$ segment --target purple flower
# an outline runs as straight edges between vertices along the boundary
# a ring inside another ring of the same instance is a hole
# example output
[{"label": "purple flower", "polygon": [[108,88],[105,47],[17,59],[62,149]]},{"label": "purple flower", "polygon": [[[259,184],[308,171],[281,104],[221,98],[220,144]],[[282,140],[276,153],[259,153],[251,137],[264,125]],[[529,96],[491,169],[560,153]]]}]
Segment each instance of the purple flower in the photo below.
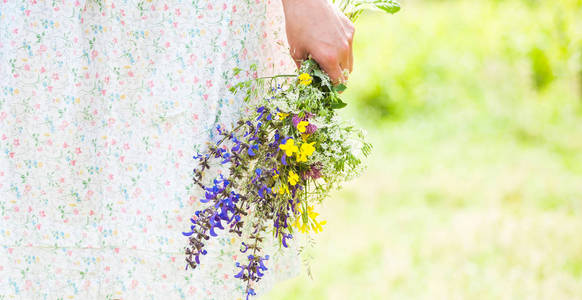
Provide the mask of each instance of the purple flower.
[{"label": "purple flower", "polygon": [[287,248],[288,246],[286,242],[286,239],[291,239],[293,235],[289,234],[282,233],[282,242],[283,246]]},{"label": "purple flower", "polygon": [[[241,248],[240,252],[242,253],[244,253],[248,250],[248,246],[243,242],[242,241],[242,246],[246,247],[244,249],[243,251]],[[237,266],[238,268],[238,265]]]},{"label": "purple flower", "polygon": [[295,114],[292,118],[292,122],[295,127],[297,126],[300,121],[301,121],[303,120],[296,115]]},{"label": "purple flower", "polygon": [[240,150],[241,146],[241,142],[237,142],[239,143],[235,143],[237,144],[231,148],[231,151],[234,152],[238,152]]},{"label": "purple flower", "polygon": [[302,174],[302,178],[306,180],[309,176],[310,177],[313,179],[317,179],[321,177],[322,177],[321,170],[322,167],[320,162],[310,166],[308,170]]},{"label": "purple flower", "polygon": [[252,150],[258,150],[258,145],[255,144],[248,148],[248,152],[247,152],[249,156],[254,156],[256,155],[254,151]]},{"label": "purple flower", "polygon": [[248,288],[246,300],[248,300],[250,295],[254,295],[252,296],[256,295],[256,294],[252,288]]},{"label": "purple flower", "polygon": [[306,132],[304,132],[308,134],[312,134],[317,130],[317,126],[313,125],[315,124],[309,123],[306,127]]}]

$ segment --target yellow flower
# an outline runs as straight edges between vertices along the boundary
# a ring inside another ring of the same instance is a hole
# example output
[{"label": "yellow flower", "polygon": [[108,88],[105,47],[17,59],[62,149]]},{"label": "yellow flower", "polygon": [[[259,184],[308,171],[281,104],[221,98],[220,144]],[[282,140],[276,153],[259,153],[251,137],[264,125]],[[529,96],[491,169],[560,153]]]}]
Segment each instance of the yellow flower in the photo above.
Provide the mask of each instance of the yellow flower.
[{"label": "yellow flower", "polygon": [[301,121],[297,124],[297,128],[299,132],[304,133],[306,130],[306,126],[310,124],[309,123],[308,121]]},{"label": "yellow flower", "polygon": [[301,153],[307,155],[305,156],[309,156],[312,155],[315,150],[315,147],[312,145],[316,143],[314,142],[311,143],[304,143],[302,144],[300,149]]},{"label": "yellow flower", "polygon": [[296,216],[295,223],[294,221],[293,226],[303,233],[307,233],[310,229],[317,233],[323,231],[322,225],[326,225],[326,221],[322,221],[320,222],[315,219],[319,214],[313,211],[313,206],[307,206],[307,211],[303,211],[300,215]]},{"label": "yellow flower", "polygon": [[307,232],[309,228],[305,223],[301,222],[300,221],[301,218],[299,217],[297,217],[293,225],[293,226],[297,228],[300,232],[305,233]]},{"label": "yellow flower", "polygon": [[283,183],[277,183],[272,189],[272,191],[273,193],[277,193],[282,195],[286,193],[286,194],[290,194],[290,192],[287,185]]},{"label": "yellow flower", "polygon": [[323,230],[322,225],[326,224],[326,221],[317,222],[316,218],[319,214],[313,211],[313,206],[308,206],[308,211],[307,213],[309,218],[312,222],[311,227],[314,232],[317,233]]},{"label": "yellow flower", "polygon": [[307,134],[305,133],[301,135],[303,141],[306,142],[308,138],[310,135],[311,134]]},{"label": "yellow flower", "polygon": [[289,183],[293,186],[295,186],[299,180],[299,176],[294,171],[290,170],[288,179]]},{"label": "yellow flower", "polygon": [[297,156],[297,162],[307,162],[307,156],[303,154],[298,153]]},{"label": "yellow flower", "polygon": [[300,148],[299,152],[297,154],[297,162],[306,162],[308,156],[312,155],[315,150],[314,146],[312,145],[316,143],[314,142],[311,143],[303,143]]},{"label": "yellow flower", "polygon": [[[275,183],[271,189],[274,194],[278,194],[277,193],[282,195],[286,193],[286,194],[290,194],[290,192],[286,183],[283,182],[278,180],[275,180]],[[276,175],[277,179],[279,176],[277,173]],[[276,176],[272,177],[275,178],[275,177]]]},{"label": "yellow flower", "polygon": [[294,209],[295,209],[296,214],[301,212],[300,211],[301,206],[299,200],[295,205]]},{"label": "yellow flower", "polygon": [[278,118],[282,120],[283,119],[285,118],[290,114],[286,113],[278,112],[277,114]]},{"label": "yellow flower", "polygon": [[308,85],[312,82],[312,77],[307,73],[303,73],[299,75],[298,78],[300,82],[300,84],[307,86]]},{"label": "yellow flower", "polygon": [[290,194],[288,187],[286,184],[281,184],[279,187],[279,194]]},{"label": "yellow flower", "polygon": [[321,232],[323,230],[322,225],[325,225],[326,223],[326,221],[319,222],[315,221],[314,222],[311,226],[312,226],[312,230],[316,233]]},{"label": "yellow flower", "polygon": [[287,156],[292,156],[294,152],[295,153],[298,152],[298,147],[294,144],[294,140],[290,138],[289,138],[284,145],[279,145],[279,147],[280,149],[285,151]]}]

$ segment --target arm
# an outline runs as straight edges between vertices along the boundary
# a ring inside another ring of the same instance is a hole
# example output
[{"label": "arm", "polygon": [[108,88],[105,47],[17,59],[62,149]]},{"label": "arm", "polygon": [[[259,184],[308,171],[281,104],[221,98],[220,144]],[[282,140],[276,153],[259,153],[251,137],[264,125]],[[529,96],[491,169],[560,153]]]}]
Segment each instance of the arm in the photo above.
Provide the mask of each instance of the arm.
[{"label": "arm", "polygon": [[345,68],[351,73],[353,64],[352,43],[354,32],[354,25],[338,9],[326,0],[282,0],[285,17],[287,38],[289,43],[291,55],[298,66],[310,55],[330,77],[335,84],[346,80],[342,74]]}]

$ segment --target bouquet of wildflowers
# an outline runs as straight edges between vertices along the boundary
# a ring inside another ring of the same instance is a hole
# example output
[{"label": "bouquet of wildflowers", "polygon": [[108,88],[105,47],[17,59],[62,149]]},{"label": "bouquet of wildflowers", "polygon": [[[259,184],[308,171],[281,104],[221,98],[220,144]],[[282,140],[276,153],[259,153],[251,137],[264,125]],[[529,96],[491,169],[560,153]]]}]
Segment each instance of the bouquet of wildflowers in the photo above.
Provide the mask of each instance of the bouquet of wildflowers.
[{"label": "bouquet of wildflowers", "polygon": [[[231,88],[232,92],[246,92],[245,100],[262,99],[258,104],[251,105],[251,114],[241,119],[230,129],[217,127],[219,138],[217,142],[208,147],[207,151],[194,157],[199,165],[193,172],[193,179],[196,185],[205,192],[204,198],[199,200],[207,206],[195,212],[191,219],[190,231],[182,233],[190,239],[185,251],[187,266],[195,269],[202,261],[202,256],[206,254],[205,241],[217,235],[217,230],[225,230],[243,239],[240,251],[246,255],[245,262],[234,262],[239,271],[234,277],[246,282],[246,296],[254,295],[253,282],[258,282],[267,270],[269,255],[262,251],[262,242],[265,234],[271,233],[282,247],[286,248],[295,234],[321,231],[325,221],[319,221],[313,207],[327,197],[330,191],[361,172],[363,168],[362,159],[370,153],[371,145],[366,142],[362,131],[338,117],[336,110],[346,106],[338,94],[347,87],[342,84],[334,86],[328,77],[311,58],[302,63],[297,74],[265,77],[239,83]],[[343,0],[336,4],[354,21],[364,8],[371,5],[392,13],[398,11],[399,5],[392,0],[358,1]],[[227,177],[220,175],[209,180],[207,175],[219,168],[227,168]],[[257,66],[251,66],[251,71],[255,71]],[[235,68],[235,75],[242,71]]]}]

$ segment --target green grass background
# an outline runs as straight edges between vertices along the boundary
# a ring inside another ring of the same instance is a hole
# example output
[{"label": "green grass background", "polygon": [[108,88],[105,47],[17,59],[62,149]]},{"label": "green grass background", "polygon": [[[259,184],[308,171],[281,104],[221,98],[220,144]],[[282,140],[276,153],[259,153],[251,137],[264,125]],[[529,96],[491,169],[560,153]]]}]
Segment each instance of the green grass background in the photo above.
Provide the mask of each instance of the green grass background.
[{"label": "green grass background", "polygon": [[350,103],[343,113],[367,130],[374,147],[366,172],[330,198],[319,210],[327,223],[323,232],[317,235],[312,264],[313,281],[305,274],[279,284],[260,299],[582,299],[582,0],[434,1],[409,1],[396,16],[368,13],[358,20],[354,45],[355,65],[344,99]]}]

